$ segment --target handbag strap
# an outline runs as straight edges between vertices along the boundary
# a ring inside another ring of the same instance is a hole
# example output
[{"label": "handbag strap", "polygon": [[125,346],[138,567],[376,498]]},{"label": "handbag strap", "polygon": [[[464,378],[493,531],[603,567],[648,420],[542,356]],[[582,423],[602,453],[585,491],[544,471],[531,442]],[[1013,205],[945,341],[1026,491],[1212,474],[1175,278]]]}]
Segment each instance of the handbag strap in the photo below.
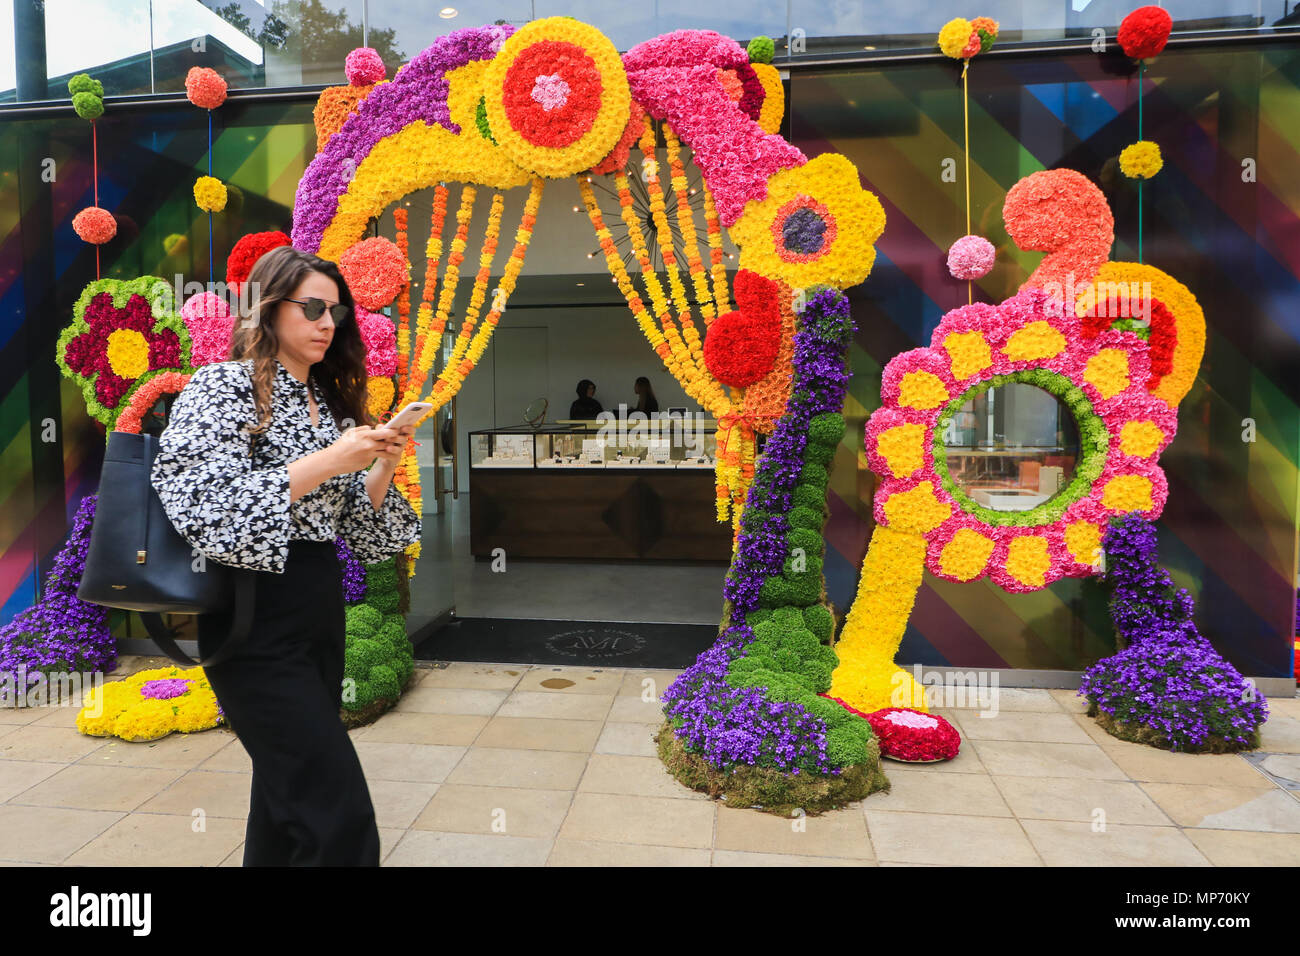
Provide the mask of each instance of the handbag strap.
[{"label": "handbag strap", "polygon": [[231,627],[225,640],[213,654],[201,661],[193,660],[179,648],[172,632],[163,621],[161,614],[153,612],[141,612],[140,616],[150,636],[162,651],[174,662],[187,666],[211,667],[229,658],[237,648],[245,642],[250,633],[253,615],[255,572],[245,569],[234,569],[234,610]]}]

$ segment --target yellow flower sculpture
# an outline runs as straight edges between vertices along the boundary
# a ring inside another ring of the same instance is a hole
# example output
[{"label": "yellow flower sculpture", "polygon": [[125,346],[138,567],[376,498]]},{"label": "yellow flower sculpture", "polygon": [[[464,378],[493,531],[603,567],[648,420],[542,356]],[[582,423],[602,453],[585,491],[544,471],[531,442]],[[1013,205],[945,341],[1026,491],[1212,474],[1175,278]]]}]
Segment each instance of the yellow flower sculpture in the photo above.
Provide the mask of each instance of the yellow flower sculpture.
[{"label": "yellow flower sculpture", "polygon": [[152,741],[174,732],[191,733],[211,728],[221,722],[219,704],[201,668],[165,667],[141,671],[122,680],[105,683],[102,687],[87,692],[76,720],[77,730],[92,736],[115,736],[128,741]]}]

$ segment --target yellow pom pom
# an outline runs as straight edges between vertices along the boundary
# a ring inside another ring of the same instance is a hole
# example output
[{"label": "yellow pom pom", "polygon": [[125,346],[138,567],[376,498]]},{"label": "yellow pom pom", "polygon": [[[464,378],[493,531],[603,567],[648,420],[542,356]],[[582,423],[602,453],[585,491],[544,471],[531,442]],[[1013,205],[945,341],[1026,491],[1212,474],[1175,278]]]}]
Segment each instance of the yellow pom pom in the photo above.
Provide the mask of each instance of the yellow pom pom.
[{"label": "yellow pom pom", "polygon": [[226,186],[213,176],[201,176],[195,183],[193,191],[195,200],[200,209],[209,212],[220,212],[225,208],[227,200],[227,191]]},{"label": "yellow pom pom", "polygon": [[1121,170],[1128,178],[1149,179],[1159,172],[1163,164],[1160,148],[1155,142],[1143,140],[1130,145],[1121,152],[1119,159]]},{"label": "yellow pom pom", "polygon": [[970,40],[973,28],[971,22],[964,18],[959,17],[951,20],[941,29],[938,38],[938,44],[944,54],[955,59],[962,59],[962,53]]}]

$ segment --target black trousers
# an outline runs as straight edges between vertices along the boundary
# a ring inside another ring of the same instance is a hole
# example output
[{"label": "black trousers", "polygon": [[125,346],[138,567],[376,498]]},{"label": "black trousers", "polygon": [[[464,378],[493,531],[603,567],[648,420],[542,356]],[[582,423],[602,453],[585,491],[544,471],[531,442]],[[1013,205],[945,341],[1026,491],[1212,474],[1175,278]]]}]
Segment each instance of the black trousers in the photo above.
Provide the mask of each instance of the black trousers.
[{"label": "black trousers", "polygon": [[[257,572],[253,627],[245,643],[230,658],[205,671],[229,724],[251,757],[253,767],[243,866],[379,866],[380,846],[374,810],[359,759],[339,715],[344,668],[345,610],[340,567],[333,542],[291,541],[285,573]],[[198,616],[198,641],[201,656],[213,653],[229,631],[231,613]]]}]

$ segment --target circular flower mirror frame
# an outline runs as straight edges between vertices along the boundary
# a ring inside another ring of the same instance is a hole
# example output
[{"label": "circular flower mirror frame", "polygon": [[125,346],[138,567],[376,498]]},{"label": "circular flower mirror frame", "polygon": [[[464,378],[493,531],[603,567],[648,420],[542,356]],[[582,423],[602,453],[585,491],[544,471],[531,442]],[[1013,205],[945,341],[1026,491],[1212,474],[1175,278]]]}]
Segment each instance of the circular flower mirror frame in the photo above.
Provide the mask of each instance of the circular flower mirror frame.
[{"label": "circular flower mirror frame", "polygon": [[[869,465],[880,478],[874,501],[875,527],[854,602],[836,648],[841,662],[833,676],[831,694],[866,712],[889,706],[926,707],[924,689],[894,662],[925,569],[949,581],[970,582],[986,576],[1008,592],[1036,591],[1065,576],[1084,577],[1102,570],[1101,543],[1109,519],[1131,512],[1155,520],[1163,509],[1168,489],[1158,458],[1177,432],[1177,405],[1194,381],[1204,348],[1205,319],[1189,289],[1150,265],[1106,262],[1113,239],[1113,219],[1102,192],[1081,174],[1066,169],[1033,173],[1010,189],[1003,210],[1008,232],[1021,248],[1049,253],[1016,295],[998,305],[973,303],[943,316],[927,346],[897,355],[883,370],[882,404],[867,423],[865,442]],[[1072,411],[1080,433],[1081,456],[1066,490],[1028,511],[999,511],[982,506],[958,489],[947,470],[944,436],[954,411],[980,391],[1006,382],[1025,382],[1052,393]]]}]

